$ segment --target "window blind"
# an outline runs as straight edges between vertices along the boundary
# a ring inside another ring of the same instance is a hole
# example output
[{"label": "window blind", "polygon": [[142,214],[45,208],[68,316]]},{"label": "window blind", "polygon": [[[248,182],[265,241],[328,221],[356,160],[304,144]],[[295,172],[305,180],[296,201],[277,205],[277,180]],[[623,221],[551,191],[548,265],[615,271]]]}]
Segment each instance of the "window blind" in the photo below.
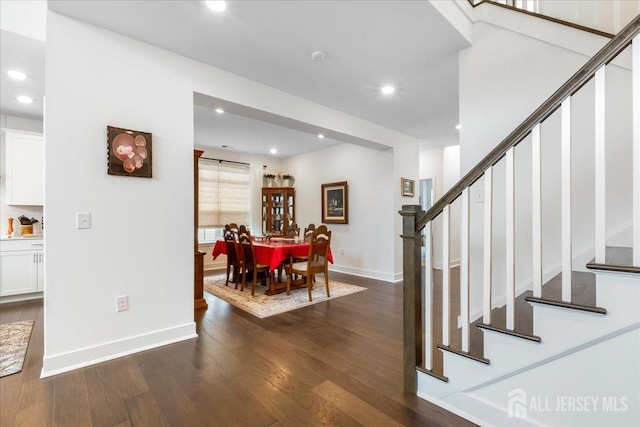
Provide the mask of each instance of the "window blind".
[{"label": "window blind", "polygon": [[229,163],[199,159],[199,227],[221,227],[232,222],[238,224],[248,224],[250,219],[250,169],[249,165]]}]

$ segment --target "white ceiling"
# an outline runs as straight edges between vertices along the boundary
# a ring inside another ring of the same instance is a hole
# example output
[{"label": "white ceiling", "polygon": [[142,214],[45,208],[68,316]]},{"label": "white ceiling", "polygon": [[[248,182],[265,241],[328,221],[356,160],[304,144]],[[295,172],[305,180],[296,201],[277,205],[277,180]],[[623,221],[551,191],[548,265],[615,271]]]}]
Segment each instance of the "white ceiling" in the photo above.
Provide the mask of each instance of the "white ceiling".
[{"label": "white ceiling", "polygon": [[[0,110],[4,114],[33,119],[42,119],[43,111],[45,56],[45,46],[44,42],[2,30],[0,34]],[[27,75],[27,79],[20,81],[10,78],[6,72],[14,69],[20,70]],[[32,104],[21,104],[16,98],[21,95],[25,95],[34,99]]]},{"label": "white ceiling", "polygon": [[[67,1],[49,0],[48,9],[169,50],[403,133],[424,141],[457,140],[458,102],[458,51],[468,46],[468,42],[426,1],[230,1],[226,11],[220,14],[212,13],[202,1]],[[306,136],[268,127],[265,123],[226,114],[222,117],[207,113],[202,106],[195,106],[196,142],[219,147],[222,140],[239,151],[243,151],[252,129],[259,140],[250,143],[262,147],[281,140],[283,156],[287,157],[307,147],[317,150],[319,142],[313,133]],[[396,86],[396,93],[387,97],[380,94],[379,87],[389,83]],[[325,62],[312,62],[311,53],[318,50],[326,54]],[[285,145],[292,138],[295,142]]]}]

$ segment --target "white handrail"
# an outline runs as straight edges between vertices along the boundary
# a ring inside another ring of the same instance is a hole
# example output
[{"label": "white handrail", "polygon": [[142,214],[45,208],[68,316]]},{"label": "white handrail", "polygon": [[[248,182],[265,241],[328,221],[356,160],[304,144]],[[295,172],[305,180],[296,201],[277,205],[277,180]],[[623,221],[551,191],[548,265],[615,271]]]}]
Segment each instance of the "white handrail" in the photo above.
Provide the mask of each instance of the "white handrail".
[{"label": "white handrail", "polygon": [[533,297],[542,298],[542,234],[541,227],[542,229],[541,184],[542,177],[541,170],[541,125],[537,124],[532,130],[532,228],[532,263],[533,285]]},{"label": "white handrail", "polygon": [[562,269],[562,301],[571,302],[572,255],[572,240],[571,217],[572,198],[571,185],[571,97],[569,96],[561,104],[561,194],[562,200],[561,219],[562,251],[561,249]]},{"label": "white handrail", "polygon": [[604,65],[595,73],[595,96],[594,100],[595,106],[595,197],[595,263],[605,264],[606,238],[606,157],[605,108],[606,100],[605,96],[606,78],[606,65]]},{"label": "white handrail", "polygon": [[483,321],[486,325],[491,323],[492,295],[492,242],[493,232],[492,228],[493,212],[493,167],[489,166],[484,174],[484,237],[484,269],[483,292]]},{"label": "white handrail", "polygon": [[424,231],[425,241],[425,268],[424,272],[425,276],[424,301],[423,309],[424,311],[424,336],[425,334],[424,349],[425,353],[423,357],[425,368],[431,370],[433,365],[432,358],[433,335],[432,331],[433,315],[433,294],[432,251],[432,223],[430,220],[425,227]]},{"label": "white handrail", "polygon": [[470,302],[469,298],[470,286],[469,268],[470,224],[469,186],[462,192],[461,199],[462,204],[461,223],[461,247],[460,270],[460,313],[462,340],[461,338],[462,351],[469,352],[470,344]]},{"label": "white handrail", "polygon": [[515,176],[514,153],[515,147],[511,147],[506,154],[506,211],[505,215],[506,233],[506,245],[505,249],[506,275],[506,328],[512,330],[515,326],[515,229]]},{"label": "white handrail", "polygon": [[450,297],[450,247],[449,243],[450,235],[450,205],[446,205],[444,208],[442,213],[443,217],[443,261],[442,294],[442,302],[443,306],[442,313],[442,344],[448,347],[450,338],[449,323],[449,319],[450,305],[449,301]]},{"label": "white handrail", "polygon": [[632,48],[632,77],[633,105],[632,109],[633,113],[633,266],[640,266],[640,34],[633,37]]}]

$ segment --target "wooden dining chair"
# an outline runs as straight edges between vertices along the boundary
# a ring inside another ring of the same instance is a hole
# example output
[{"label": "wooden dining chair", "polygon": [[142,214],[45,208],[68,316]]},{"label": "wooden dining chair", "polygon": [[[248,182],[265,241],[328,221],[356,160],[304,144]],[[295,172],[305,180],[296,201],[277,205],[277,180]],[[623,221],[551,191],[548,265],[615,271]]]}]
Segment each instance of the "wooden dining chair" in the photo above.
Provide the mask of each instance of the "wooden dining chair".
[{"label": "wooden dining chair", "polygon": [[236,290],[240,281],[240,276],[243,266],[243,257],[238,245],[238,240],[236,234],[226,225],[224,232],[224,239],[227,255],[226,278],[225,286],[228,286],[231,270],[233,267],[233,281],[236,283],[235,288]]},{"label": "wooden dining chair", "polygon": [[309,300],[312,301],[312,296],[313,276],[320,273],[324,274],[327,297],[330,297],[328,271],[328,262],[331,237],[331,233],[325,225],[320,225],[312,234],[307,260],[293,263],[289,267],[289,273],[287,276],[287,295],[289,295],[292,275],[296,274],[306,278],[306,285],[308,292]]},{"label": "wooden dining chair", "polygon": [[288,238],[292,238],[299,237],[300,233],[300,229],[296,223],[291,223],[288,228],[286,237]]},{"label": "wooden dining chair", "polygon": [[246,229],[244,232],[239,235],[240,243],[240,247],[242,248],[243,260],[243,270],[241,291],[243,290],[246,282],[246,275],[250,272],[252,272],[252,284],[251,295],[253,296],[255,292],[257,280],[257,275],[259,272],[263,272],[265,279],[269,270],[269,265],[259,263],[255,258],[255,253],[250,233]]},{"label": "wooden dining chair", "polygon": [[[310,243],[313,236],[313,234],[316,228],[314,223],[310,223],[307,228],[306,226],[304,232],[303,237],[303,241],[306,243]],[[308,257],[307,255],[303,256],[294,256],[292,262],[295,262],[306,261]],[[311,278],[313,279],[311,280],[315,282],[315,278]]]},{"label": "wooden dining chair", "polygon": [[305,228],[303,235],[303,240],[308,243],[309,242],[311,241],[311,238],[316,227],[315,226],[313,223],[310,223],[308,227]]}]

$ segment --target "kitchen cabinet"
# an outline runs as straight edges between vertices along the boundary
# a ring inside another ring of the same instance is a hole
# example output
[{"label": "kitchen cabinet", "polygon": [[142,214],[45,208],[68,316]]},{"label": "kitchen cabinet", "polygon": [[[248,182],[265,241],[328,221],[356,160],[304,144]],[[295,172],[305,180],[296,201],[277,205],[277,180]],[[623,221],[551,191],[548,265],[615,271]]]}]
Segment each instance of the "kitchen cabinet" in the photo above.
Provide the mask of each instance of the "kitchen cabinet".
[{"label": "kitchen cabinet", "polygon": [[262,225],[263,233],[281,237],[285,235],[289,225],[295,222],[295,189],[290,187],[264,187],[262,190]]},{"label": "kitchen cabinet", "polygon": [[42,239],[7,239],[0,242],[0,297],[40,292],[44,291],[44,247]]},{"label": "kitchen cabinet", "polygon": [[39,134],[9,130],[4,130],[5,136],[5,142],[6,200],[6,205],[42,206],[44,198],[44,143],[43,136]]}]

